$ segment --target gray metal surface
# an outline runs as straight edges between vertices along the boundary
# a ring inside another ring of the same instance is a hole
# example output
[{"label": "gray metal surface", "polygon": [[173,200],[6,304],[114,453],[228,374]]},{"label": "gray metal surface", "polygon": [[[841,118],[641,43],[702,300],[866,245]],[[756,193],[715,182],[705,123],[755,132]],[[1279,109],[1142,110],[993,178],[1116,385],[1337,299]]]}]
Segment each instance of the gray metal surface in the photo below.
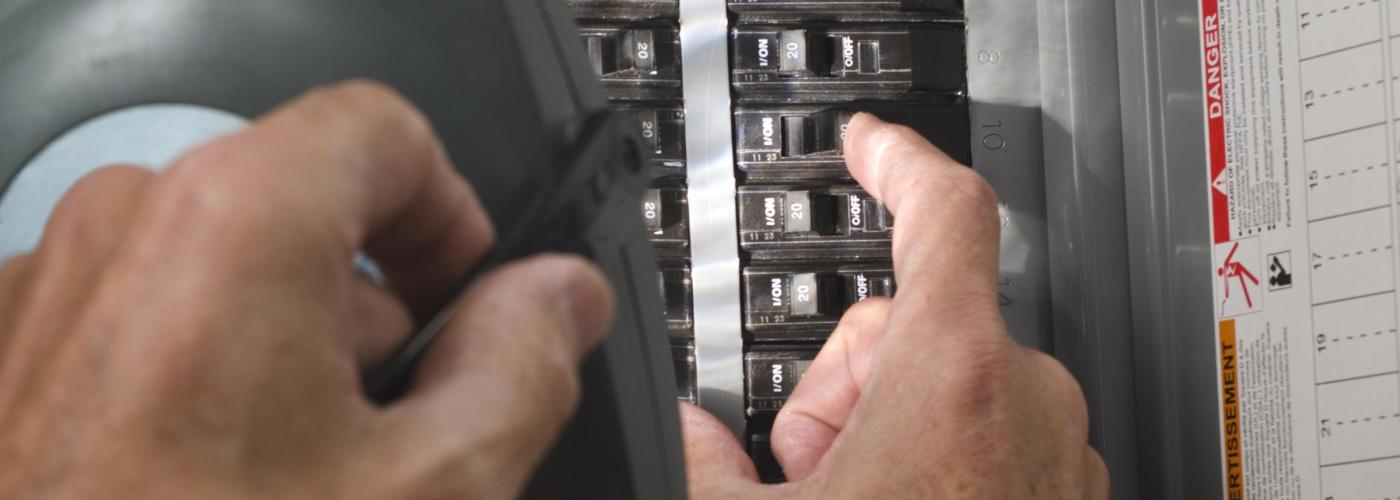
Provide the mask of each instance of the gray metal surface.
[{"label": "gray metal surface", "polygon": [[687,153],[697,376],[698,402],[742,437],[745,426],[740,277],[737,233],[736,200],[728,55],[729,51],[727,6],[725,0],[686,0],[680,4],[683,87],[685,102]]},{"label": "gray metal surface", "polygon": [[1039,43],[1036,37],[1036,10],[1025,8],[1023,0],[985,0],[967,2],[969,94],[972,122],[972,166],[996,188],[1002,204],[1001,293],[1002,312],[1012,335],[1024,345],[1048,351],[1052,346],[1045,224],[1045,199],[1041,133],[1041,95]]},{"label": "gray metal surface", "polygon": [[1210,253],[1201,70],[1199,11],[1197,3],[1172,0],[1118,0],[1118,36],[1126,190],[1128,231],[1138,405],[1141,499],[1221,498],[1222,493],[1220,437],[1218,415]]},{"label": "gray metal surface", "polygon": [[1137,498],[1137,433],[1134,392],[1129,284],[1122,149],[1116,44],[1117,26],[1112,0],[1038,0],[1043,93],[1046,189],[1049,209],[1047,220],[1050,248],[1051,289],[1054,302],[1054,353],[1081,382],[1091,415],[1090,441],[1102,454],[1110,470],[1114,498]]},{"label": "gray metal surface", "polygon": [[9,187],[0,195],[0,261],[33,250],[37,245],[53,208],[76,181],[100,167],[116,163],[132,164],[157,169],[163,168],[185,150],[208,139],[243,127],[248,121],[237,115],[207,107],[183,104],[150,104],[121,109],[100,115],[61,135],[27,162]]}]

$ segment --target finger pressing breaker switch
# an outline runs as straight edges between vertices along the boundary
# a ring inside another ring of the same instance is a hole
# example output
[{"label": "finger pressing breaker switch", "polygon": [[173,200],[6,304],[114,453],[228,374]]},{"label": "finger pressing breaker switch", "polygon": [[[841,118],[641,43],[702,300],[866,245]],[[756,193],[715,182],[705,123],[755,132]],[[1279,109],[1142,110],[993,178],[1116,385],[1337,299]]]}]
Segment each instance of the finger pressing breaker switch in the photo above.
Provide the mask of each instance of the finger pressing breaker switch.
[{"label": "finger pressing breaker switch", "polygon": [[805,105],[793,104],[772,105],[742,104],[734,111],[735,148],[737,167],[745,172],[747,180],[766,181],[799,181],[849,179],[849,173],[844,160],[844,140],[852,117],[858,112],[869,112],[888,122],[908,126],[961,163],[969,164],[971,155],[971,124],[969,110],[965,102],[856,102],[858,103]]},{"label": "finger pressing breaker switch", "polygon": [[793,347],[756,350],[746,355],[746,374],[748,390],[748,415],[775,414],[781,409],[792,392],[810,367],[817,354],[817,350],[809,347]]}]

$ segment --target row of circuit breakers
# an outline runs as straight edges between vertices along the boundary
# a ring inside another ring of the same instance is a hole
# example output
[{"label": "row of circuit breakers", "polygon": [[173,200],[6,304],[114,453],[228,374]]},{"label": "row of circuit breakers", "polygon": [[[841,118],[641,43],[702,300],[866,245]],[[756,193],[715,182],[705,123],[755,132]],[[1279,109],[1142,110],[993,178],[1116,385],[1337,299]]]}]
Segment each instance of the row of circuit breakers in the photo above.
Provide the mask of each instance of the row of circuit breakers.
[{"label": "row of circuit breakers", "polygon": [[[740,252],[745,356],[748,444],[766,481],[782,480],[768,448],[768,433],[775,415],[847,307],[867,297],[893,295],[896,288],[891,264],[892,214],[855,184],[845,169],[842,146],[847,123],[856,111],[872,112],[888,121],[911,126],[964,164],[970,163],[970,119],[966,97],[965,28],[961,0],[730,0],[730,64]],[[692,296],[680,39],[677,0],[567,0],[576,12],[592,66],[611,102],[635,115],[648,151],[655,178],[642,206],[659,260],[659,277],[681,398],[693,402],[696,395]]]}]

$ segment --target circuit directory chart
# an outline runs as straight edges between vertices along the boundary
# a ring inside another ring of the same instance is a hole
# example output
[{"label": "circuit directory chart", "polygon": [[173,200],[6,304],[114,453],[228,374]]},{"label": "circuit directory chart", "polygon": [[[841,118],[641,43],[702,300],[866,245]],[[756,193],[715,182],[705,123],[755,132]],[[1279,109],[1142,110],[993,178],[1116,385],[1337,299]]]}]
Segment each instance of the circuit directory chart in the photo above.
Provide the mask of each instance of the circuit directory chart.
[{"label": "circuit directory chart", "polygon": [[1227,498],[1400,499],[1400,340],[1397,335],[1397,199],[1397,157],[1400,147],[1400,0],[1286,0],[1274,3],[1221,0],[1201,0],[1201,40],[1214,250],[1213,272],[1221,414],[1221,444]]}]

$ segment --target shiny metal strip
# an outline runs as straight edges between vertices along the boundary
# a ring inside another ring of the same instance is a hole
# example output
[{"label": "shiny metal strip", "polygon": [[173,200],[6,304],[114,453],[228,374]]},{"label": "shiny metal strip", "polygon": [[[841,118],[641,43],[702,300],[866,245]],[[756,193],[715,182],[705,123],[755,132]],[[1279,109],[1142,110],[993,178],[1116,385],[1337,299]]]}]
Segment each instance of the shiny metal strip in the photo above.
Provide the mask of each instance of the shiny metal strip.
[{"label": "shiny metal strip", "polygon": [[741,296],[736,214],[736,184],[734,169],[729,70],[728,18],[726,0],[683,0],[680,5],[682,66],[684,86],[694,302],[698,402],[741,435],[745,426],[743,369],[743,347],[740,301]]}]

